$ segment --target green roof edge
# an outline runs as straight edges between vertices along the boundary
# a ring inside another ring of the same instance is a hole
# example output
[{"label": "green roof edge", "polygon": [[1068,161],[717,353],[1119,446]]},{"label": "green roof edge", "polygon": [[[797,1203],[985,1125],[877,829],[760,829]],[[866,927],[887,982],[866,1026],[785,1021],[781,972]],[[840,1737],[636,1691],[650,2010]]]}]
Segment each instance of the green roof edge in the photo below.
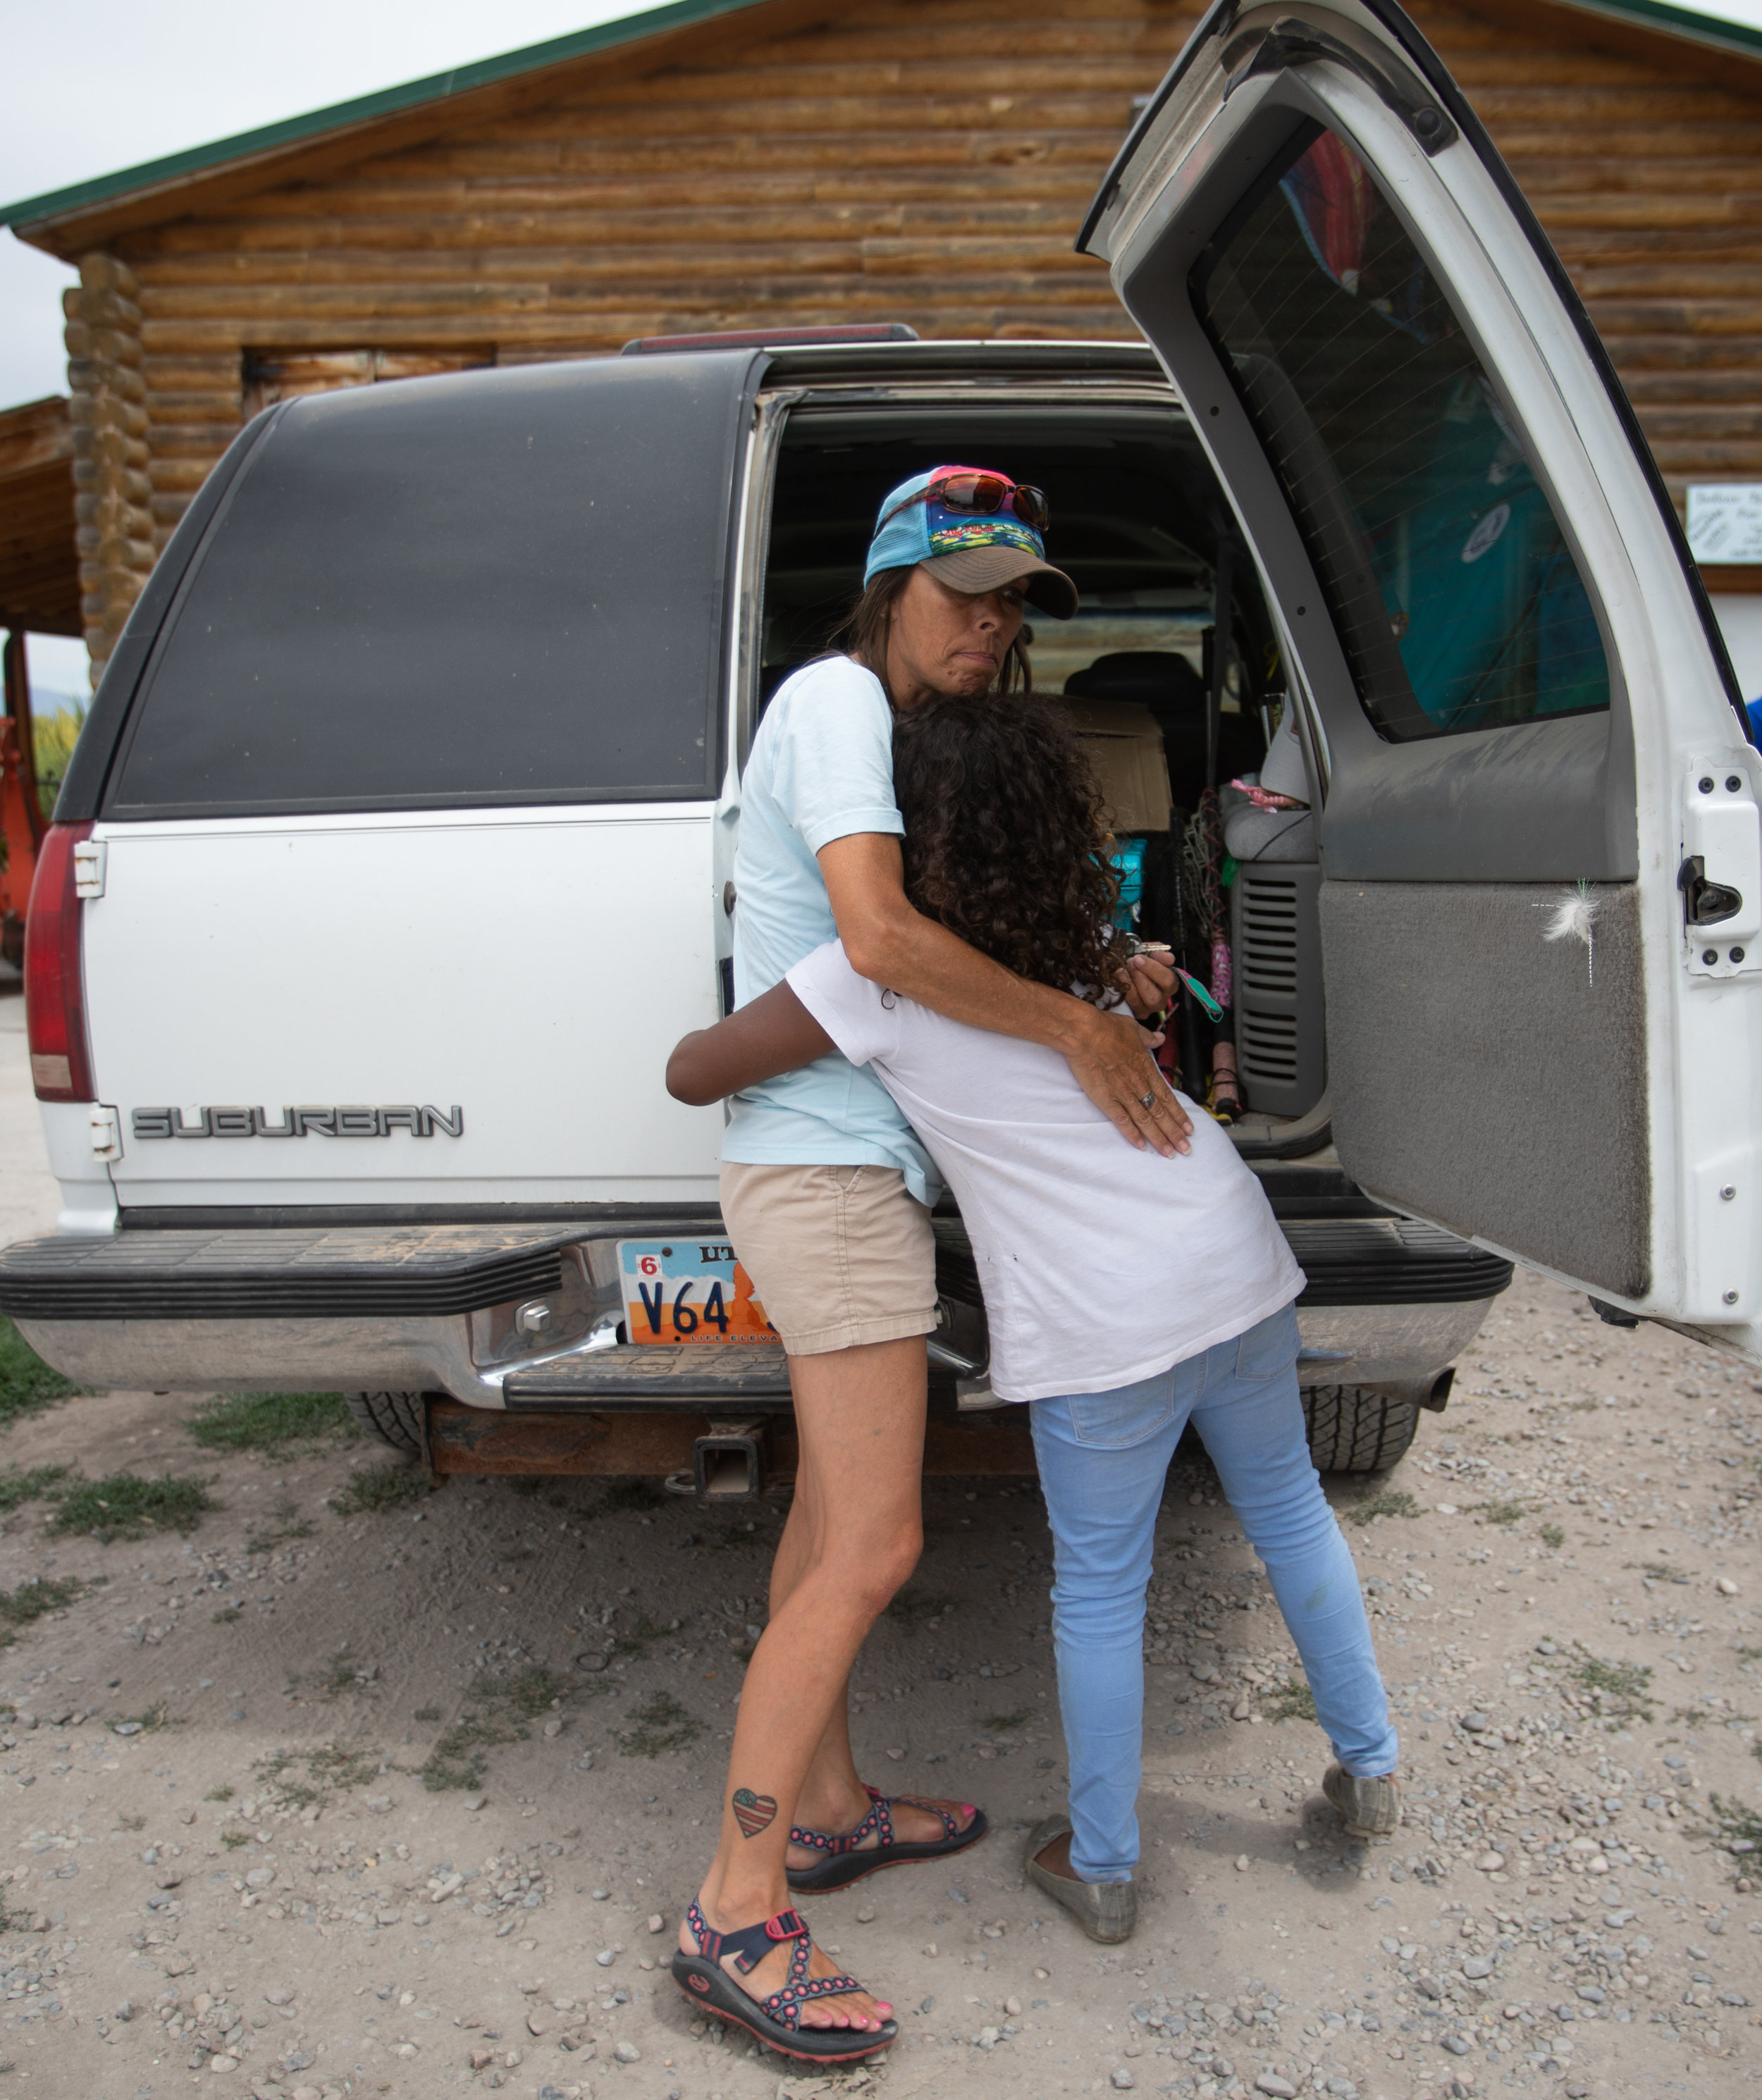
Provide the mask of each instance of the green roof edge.
[{"label": "green roof edge", "polygon": [[[0,226],[18,228],[50,221],[234,161],[353,126],[376,117],[444,102],[461,94],[670,30],[763,4],[763,0],[665,0],[665,3],[583,30],[328,107],[47,193],[0,207]],[[1762,60],[1762,30],[1668,4],[1667,0],[1564,0],[1581,11],[1654,28],[1708,46]]]},{"label": "green roof edge", "polygon": [[0,226],[16,227],[46,222],[175,179],[398,112],[443,103],[454,96],[521,75],[763,3],[763,0],[667,0],[665,3],[582,30],[349,100],[1,207]]},{"label": "green roof edge", "polygon": [[1714,48],[1736,49],[1747,56],[1762,58],[1762,29],[1667,4],[1666,0],[1565,0],[1565,3],[1588,12],[1645,26],[1657,27]]}]

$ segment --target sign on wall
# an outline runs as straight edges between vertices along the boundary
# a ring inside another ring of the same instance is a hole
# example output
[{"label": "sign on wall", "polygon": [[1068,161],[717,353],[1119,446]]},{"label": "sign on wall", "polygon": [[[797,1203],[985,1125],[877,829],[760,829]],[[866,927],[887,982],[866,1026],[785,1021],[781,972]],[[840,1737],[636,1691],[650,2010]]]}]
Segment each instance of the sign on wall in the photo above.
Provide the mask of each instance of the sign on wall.
[{"label": "sign on wall", "polygon": [[1712,564],[1762,563],[1762,483],[1689,485],[1687,492],[1686,525],[1690,551],[1697,562]]}]

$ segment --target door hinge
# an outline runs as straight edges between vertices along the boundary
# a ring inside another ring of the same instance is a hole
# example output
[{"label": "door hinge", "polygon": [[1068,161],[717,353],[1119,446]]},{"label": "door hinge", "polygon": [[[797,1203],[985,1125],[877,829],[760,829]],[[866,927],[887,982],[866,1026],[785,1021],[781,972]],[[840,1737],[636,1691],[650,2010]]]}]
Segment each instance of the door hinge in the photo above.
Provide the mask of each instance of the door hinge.
[{"label": "door hinge", "polygon": [[108,848],[104,841],[89,840],[75,845],[73,850],[76,896],[81,898],[98,898],[104,895]]},{"label": "door hinge", "polygon": [[90,1112],[92,1155],[95,1160],[108,1162],[122,1158],[119,1114],[115,1107],[94,1105]]},{"label": "door hinge", "polygon": [[1682,898],[1687,961],[1694,975],[1728,977],[1762,968],[1762,818],[1747,767],[1728,755],[1692,766],[1684,788],[1682,854],[1676,883]]}]

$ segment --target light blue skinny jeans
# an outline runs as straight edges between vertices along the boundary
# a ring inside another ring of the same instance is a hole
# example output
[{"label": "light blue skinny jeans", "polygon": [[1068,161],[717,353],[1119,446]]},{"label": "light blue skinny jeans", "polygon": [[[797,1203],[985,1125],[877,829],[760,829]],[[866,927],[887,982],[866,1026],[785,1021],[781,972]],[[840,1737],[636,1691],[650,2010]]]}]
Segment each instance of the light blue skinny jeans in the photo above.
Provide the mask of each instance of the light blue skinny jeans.
[{"label": "light blue skinny jeans", "polygon": [[1144,1683],[1143,1627],[1155,1524],[1168,1465],[1190,1418],[1203,1440],[1230,1504],[1263,1563],[1306,1673],[1320,1722],[1347,1772],[1369,1777],[1393,1771],[1398,1754],[1354,1564],[1309,1455],[1296,1374],[1298,1335],[1295,1311],[1287,1307],[1233,1339],[1149,1379],[1110,1392],[1047,1398],[1029,1403],[1036,1452],[1056,1548],[1053,1622],[1062,1717],[1069,1759],[1072,1869],[1081,1880],[1129,1880],[1141,1850],[1135,1807],[1141,1783]]}]

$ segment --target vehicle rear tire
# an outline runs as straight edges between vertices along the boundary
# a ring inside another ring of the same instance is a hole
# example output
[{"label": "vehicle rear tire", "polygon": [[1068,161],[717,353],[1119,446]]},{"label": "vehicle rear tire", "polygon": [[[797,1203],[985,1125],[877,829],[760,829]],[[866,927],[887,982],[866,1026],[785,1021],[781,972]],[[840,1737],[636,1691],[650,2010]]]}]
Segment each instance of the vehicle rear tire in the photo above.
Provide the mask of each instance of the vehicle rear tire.
[{"label": "vehicle rear tire", "polygon": [[1318,1472],[1367,1474],[1387,1470],[1403,1457],[1414,1440],[1419,1412],[1415,1403],[1371,1388],[1341,1385],[1303,1388],[1301,1396],[1310,1452]]},{"label": "vehicle rear tire", "polygon": [[422,1392],[371,1392],[346,1394],[349,1410],[363,1431],[383,1444],[405,1454],[417,1455],[422,1449]]}]

